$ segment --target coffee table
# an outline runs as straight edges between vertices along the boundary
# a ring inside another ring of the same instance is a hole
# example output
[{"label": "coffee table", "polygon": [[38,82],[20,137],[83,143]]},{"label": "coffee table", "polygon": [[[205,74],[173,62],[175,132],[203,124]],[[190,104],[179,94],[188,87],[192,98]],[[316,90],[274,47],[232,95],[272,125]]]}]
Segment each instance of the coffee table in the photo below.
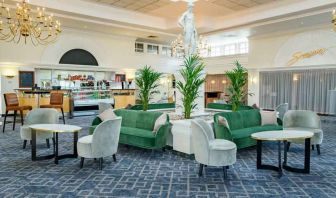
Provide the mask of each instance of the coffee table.
[{"label": "coffee table", "polygon": [[[36,124],[34,125],[30,125],[32,136],[32,161],[37,161],[50,159],[55,158],[55,164],[58,164],[58,161],[65,158],[77,158],[78,155],[77,150],[78,132],[83,128],[76,126],[72,125],[56,124]],[[55,138],[54,151],[52,155],[42,156],[36,156],[36,134],[37,130],[39,132],[52,132]],[[58,134],[62,134],[60,133],[73,133],[74,135],[73,144],[74,142],[73,153],[74,154],[71,154],[59,155],[58,146]]]},{"label": "coffee table", "polygon": [[[310,141],[314,134],[312,132],[295,130],[279,130],[277,131],[268,131],[255,133],[250,136],[257,141],[257,169],[266,169],[271,170],[278,171],[280,178],[283,174],[282,168],[283,169],[293,172],[304,173],[310,173]],[[291,167],[287,165],[287,141],[294,139],[305,139],[305,148],[304,167],[303,169]],[[265,164],[262,164],[262,141],[278,141],[278,166],[269,165]],[[282,140],[284,144],[284,160],[282,164],[281,157],[281,148],[282,150],[281,144]]]}]

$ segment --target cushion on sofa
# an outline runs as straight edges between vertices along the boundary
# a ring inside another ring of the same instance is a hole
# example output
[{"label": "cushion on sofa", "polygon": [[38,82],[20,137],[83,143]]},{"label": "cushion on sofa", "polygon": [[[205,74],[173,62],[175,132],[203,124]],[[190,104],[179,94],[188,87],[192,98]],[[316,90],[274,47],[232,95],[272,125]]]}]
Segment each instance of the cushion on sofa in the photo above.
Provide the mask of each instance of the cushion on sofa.
[{"label": "cushion on sofa", "polygon": [[254,127],[255,126],[260,126],[261,124],[261,118],[260,113],[258,109],[255,109],[251,110],[245,110],[239,111],[242,117],[244,128]]},{"label": "cushion on sofa", "polygon": [[155,121],[163,114],[160,112],[151,112],[139,111],[135,111],[137,112],[136,125],[135,127],[141,129],[152,131],[153,131],[155,123]]},{"label": "cushion on sofa", "polygon": [[222,116],[219,115],[218,118],[218,122],[219,124],[224,126],[229,129],[230,129],[229,123],[228,122],[226,118]]},{"label": "cushion on sofa", "polygon": [[248,137],[252,136],[250,135],[256,132],[251,128],[244,128],[242,129],[232,130],[231,132],[233,139],[238,139]]},{"label": "cushion on sofa", "polygon": [[114,112],[112,108],[109,108],[107,109],[98,115],[99,118],[103,121],[115,119],[117,116]]},{"label": "cushion on sofa", "polygon": [[278,130],[282,130],[283,128],[282,126],[278,125],[263,125],[265,126],[260,126],[252,127],[251,129],[255,132],[270,131]]},{"label": "cushion on sofa", "polygon": [[279,124],[277,122],[277,112],[275,111],[260,111],[261,119],[261,125],[264,126],[262,125],[267,125],[272,124],[270,125],[275,125]]},{"label": "cushion on sofa", "polygon": [[122,126],[131,127],[136,127],[137,113],[134,113],[137,111],[132,110],[118,109],[113,112],[118,116],[121,116],[122,118]]},{"label": "cushion on sofa", "polygon": [[154,134],[150,131],[136,128],[126,127],[122,127],[121,130],[119,141],[120,143],[130,145],[136,146],[144,148],[150,148],[155,147],[155,143],[156,139]]},{"label": "cushion on sofa", "polygon": [[155,133],[159,130],[161,126],[166,124],[167,120],[167,114],[164,113],[156,119],[154,126],[153,132]]},{"label": "cushion on sofa", "polygon": [[219,113],[215,115],[218,122],[218,116],[222,116],[225,117],[229,124],[231,130],[234,130],[243,128],[243,120],[241,114],[240,114],[237,112],[226,112],[222,113]]}]

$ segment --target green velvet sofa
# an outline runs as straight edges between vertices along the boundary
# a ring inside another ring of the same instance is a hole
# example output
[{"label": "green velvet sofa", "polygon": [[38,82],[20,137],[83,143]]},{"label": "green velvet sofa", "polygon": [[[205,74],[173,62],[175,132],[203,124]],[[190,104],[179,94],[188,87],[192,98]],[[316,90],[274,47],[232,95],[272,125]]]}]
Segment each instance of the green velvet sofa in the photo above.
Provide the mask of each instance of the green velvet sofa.
[{"label": "green velvet sofa", "polygon": [[[231,104],[215,103],[208,103],[207,106],[208,109],[219,110],[232,110],[232,106]],[[240,111],[241,110],[247,110],[254,109],[253,107],[249,106],[241,105],[238,110]]]},{"label": "green velvet sofa", "polygon": [[[153,130],[156,119],[164,113],[160,112],[149,112],[130,110],[122,109],[118,109],[114,111],[115,115],[122,117],[122,123],[119,141],[119,143],[138,147],[148,149],[155,149],[164,148],[166,145],[166,138],[170,129],[169,118],[167,114],[167,120],[165,125],[162,125],[156,133],[157,134],[153,133]],[[96,117],[93,121],[91,126],[88,133],[92,134],[96,126],[102,122],[100,118]]]},{"label": "green velvet sofa", "polygon": [[[175,103],[154,103],[156,104],[152,103],[154,104],[149,104],[148,109],[151,110],[157,110],[161,109],[159,110],[170,109],[175,109]],[[129,109],[134,110],[143,110],[143,105],[139,104],[133,106]]]},{"label": "green velvet sofa", "polygon": [[[277,130],[282,130],[283,128],[279,119],[277,125],[267,125],[261,126],[261,117],[259,109],[254,109],[252,110],[243,110],[235,112],[224,112],[218,113],[214,115],[214,127],[215,135],[216,139],[226,139],[232,141],[236,143],[238,149],[252,146],[256,145],[256,141],[251,138],[251,134],[258,132],[264,131]],[[228,123],[229,128],[225,127],[225,126],[218,123],[218,116],[225,117]]]}]

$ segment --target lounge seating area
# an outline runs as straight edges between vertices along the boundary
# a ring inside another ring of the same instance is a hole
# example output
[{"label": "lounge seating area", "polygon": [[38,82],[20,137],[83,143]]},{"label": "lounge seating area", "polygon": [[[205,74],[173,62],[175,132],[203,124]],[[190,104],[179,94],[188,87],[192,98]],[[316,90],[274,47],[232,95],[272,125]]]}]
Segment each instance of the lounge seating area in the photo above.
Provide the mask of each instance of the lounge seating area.
[{"label": "lounge seating area", "polygon": [[269,198],[336,198],[336,46],[336,0],[81,0],[1,0],[0,5],[0,127],[0,198],[73,198]]}]

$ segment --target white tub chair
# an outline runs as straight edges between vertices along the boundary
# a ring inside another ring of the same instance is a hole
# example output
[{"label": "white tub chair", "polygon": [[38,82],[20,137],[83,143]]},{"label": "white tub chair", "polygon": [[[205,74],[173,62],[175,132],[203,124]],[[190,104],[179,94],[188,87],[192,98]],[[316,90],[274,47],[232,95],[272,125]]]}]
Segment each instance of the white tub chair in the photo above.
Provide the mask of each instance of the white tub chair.
[{"label": "white tub chair", "polygon": [[199,119],[192,121],[191,125],[192,133],[192,142],[196,161],[200,164],[199,172],[199,176],[202,176],[204,165],[209,166],[219,166],[223,167],[224,179],[228,178],[227,177],[227,171],[228,167],[236,162],[236,155],[237,149],[236,144],[230,141],[222,139],[215,139],[213,130],[209,124],[206,121]]},{"label": "white tub chair", "polygon": [[[57,124],[59,121],[59,114],[57,110],[56,109],[48,108],[36,108],[29,112],[26,117],[26,121],[25,125],[21,126],[20,130],[20,134],[21,138],[24,142],[23,143],[23,149],[27,148],[26,147],[27,141],[31,141],[32,140],[31,135],[31,130],[28,125],[39,124]],[[49,140],[52,139],[54,144],[53,133],[51,132],[37,132],[36,135],[36,139],[39,140],[45,140],[47,144],[47,147],[50,148],[50,145]]]},{"label": "white tub chair", "polygon": [[[317,152],[319,156],[320,154],[320,146],[323,140],[323,131],[321,127],[321,122],[319,117],[315,112],[306,110],[289,110],[284,116],[283,125],[283,129],[286,130],[300,130],[312,132],[314,133],[314,135],[311,139],[312,150],[316,145]],[[303,144],[305,142],[302,140],[292,140],[288,142],[287,146],[287,150],[289,150],[290,146],[290,142],[295,143]]]},{"label": "white tub chair", "polygon": [[113,156],[114,161],[116,161],[116,156],[118,145],[120,133],[122,117],[117,118],[112,120],[107,120],[99,124],[95,129],[93,135],[84,136],[78,140],[77,146],[78,154],[81,158],[80,164],[80,168],[82,168],[84,163],[85,158],[95,159],[99,159],[99,169],[102,170],[103,162],[103,157]]}]

